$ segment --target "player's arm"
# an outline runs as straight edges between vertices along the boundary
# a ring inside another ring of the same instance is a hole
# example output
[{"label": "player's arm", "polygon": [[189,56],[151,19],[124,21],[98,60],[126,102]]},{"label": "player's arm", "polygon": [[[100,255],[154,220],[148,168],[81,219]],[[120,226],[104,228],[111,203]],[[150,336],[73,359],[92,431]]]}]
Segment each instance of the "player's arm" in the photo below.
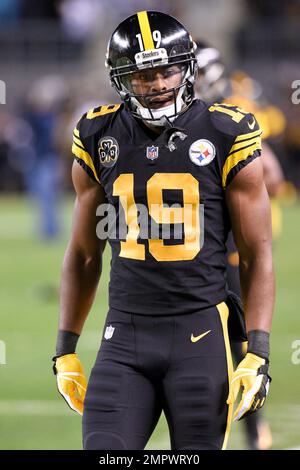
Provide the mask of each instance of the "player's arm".
[{"label": "player's arm", "polygon": [[227,203],[231,219],[234,238],[239,252],[240,264],[240,279],[246,318],[247,331],[258,330],[270,331],[274,300],[274,276],[272,258],[272,236],[270,203],[264,181],[262,162],[257,158],[238,173],[226,190]]},{"label": "player's arm", "polygon": [[248,352],[244,360],[239,365],[232,379],[229,396],[229,403],[233,403],[238,395],[239,388],[243,387],[244,391],[242,399],[235,413],[236,420],[260,408],[263,404],[268,391],[269,379],[268,375],[269,349],[269,338],[274,302],[274,275],[272,257],[272,247],[271,216],[269,200],[264,180],[262,160],[257,158],[239,172],[228,186],[226,190],[226,199],[231,219],[234,238],[239,252],[240,262],[240,277],[248,338]]},{"label": "player's arm", "polygon": [[71,238],[66,251],[63,263],[61,286],[59,330],[57,340],[55,363],[54,369],[56,373],[58,389],[72,409],[82,414],[83,410],[83,403],[86,387],[86,381],[81,363],[75,353],[77,342],[87,316],[92,305],[101,273],[102,255],[105,245],[105,241],[99,239],[96,234],[96,227],[97,223],[96,210],[99,204],[106,202],[103,188],[98,183],[93,181],[75,160],[71,171],[73,182],[76,192],[76,197]]},{"label": "player's arm", "polygon": [[99,221],[96,216],[96,212],[97,208],[101,203],[105,203],[105,194],[102,186],[92,180],[76,161],[74,161],[72,172],[72,178],[76,193],[76,197],[71,238],[66,251],[63,263],[61,285],[59,329],[73,332],[80,335],[86,318],[92,305],[101,273],[102,255],[105,245],[105,241],[98,239],[96,232],[96,226]]}]

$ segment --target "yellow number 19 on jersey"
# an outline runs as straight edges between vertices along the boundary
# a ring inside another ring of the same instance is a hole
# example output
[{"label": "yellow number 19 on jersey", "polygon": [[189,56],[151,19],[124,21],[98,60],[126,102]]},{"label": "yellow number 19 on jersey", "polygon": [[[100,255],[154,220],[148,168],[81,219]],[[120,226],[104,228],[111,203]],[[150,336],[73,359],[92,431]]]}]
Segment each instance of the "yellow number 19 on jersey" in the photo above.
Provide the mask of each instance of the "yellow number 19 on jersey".
[{"label": "yellow number 19 on jersey", "polygon": [[[190,173],[155,173],[147,182],[147,197],[149,214],[157,224],[172,224],[176,223],[184,225],[184,243],[173,245],[165,245],[162,239],[149,239],[149,251],[157,261],[170,261],[193,260],[200,250],[200,217],[199,208],[200,204],[199,185],[198,181]],[[121,204],[124,210],[126,223],[128,227],[128,231],[125,242],[121,240],[121,248],[119,256],[139,260],[145,260],[145,245],[137,242],[140,231],[138,220],[138,210],[134,198],[134,174],[121,174],[115,181],[113,187],[113,196],[119,196]],[[181,190],[183,194],[183,207],[165,207],[163,203],[163,191],[168,189],[174,190]]]}]

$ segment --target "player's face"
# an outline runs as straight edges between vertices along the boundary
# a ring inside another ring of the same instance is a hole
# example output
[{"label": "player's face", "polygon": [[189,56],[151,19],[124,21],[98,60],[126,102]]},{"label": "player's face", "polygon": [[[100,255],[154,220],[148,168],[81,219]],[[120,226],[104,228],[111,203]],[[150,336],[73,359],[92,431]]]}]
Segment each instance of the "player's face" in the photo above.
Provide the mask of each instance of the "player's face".
[{"label": "player's face", "polygon": [[[145,95],[161,93],[160,95],[147,98],[147,101],[141,98],[139,100],[143,106],[149,106],[153,109],[161,108],[172,104],[174,100],[173,92],[168,93],[164,93],[168,90],[180,86],[182,82],[183,71],[181,67],[177,65],[171,65],[173,66],[157,67],[157,68],[133,73],[131,79],[131,88],[134,94]],[[178,93],[177,89],[176,93]]]}]

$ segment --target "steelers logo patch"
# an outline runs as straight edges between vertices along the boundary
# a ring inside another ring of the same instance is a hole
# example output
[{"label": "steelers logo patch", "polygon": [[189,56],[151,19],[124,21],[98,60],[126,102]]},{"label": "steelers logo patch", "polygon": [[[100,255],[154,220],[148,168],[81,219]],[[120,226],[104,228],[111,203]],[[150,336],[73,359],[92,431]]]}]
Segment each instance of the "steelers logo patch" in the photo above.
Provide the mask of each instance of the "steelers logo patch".
[{"label": "steelers logo patch", "polygon": [[98,152],[101,164],[106,167],[112,167],[116,162],[118,158],[119,152],[119,147],[118,143],[114,137],[107,136],[100,139],[98,143]]},{"label": "steelers logo patch", "polygon": [[200,139],[192,143],[189,149],[189,156],[191,160],[195,165],[200,166],[206,166],[215,158],[216,152],[214,145],[209,141],[205,139]]}]

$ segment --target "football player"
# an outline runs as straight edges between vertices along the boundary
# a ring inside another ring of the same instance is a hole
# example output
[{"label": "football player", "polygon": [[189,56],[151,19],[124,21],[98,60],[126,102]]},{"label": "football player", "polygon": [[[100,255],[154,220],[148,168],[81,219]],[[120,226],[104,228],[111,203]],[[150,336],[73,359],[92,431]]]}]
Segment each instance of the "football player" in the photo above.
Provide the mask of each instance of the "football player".
[{"label": "football player", "polygon": [[[280,232],[281,211],[276,198],[282,187],[284,176],[279,162],[271,147],[266,140],[270,137],[277,137],[284,129],[284,118],[280,110],[272,113],[272,120],[269,119],[268,107],[261,105],[262,89],[259,83],[240,71],[230,75],[222,60],[220,52],[214,47],[200,40],[196,40],[197,46],[196,55],[198,67],[198,75],[195,86],[196,95],[204,100],[213,102],[217,100],[226,103],[233,103],[239,106],[245,106],[249,111],[253,109],[263,131],[262,158],[264,179],[268,193],[271,199],[273,239],[278,237]],[[244,419],[247,440],[249,448],[253,450],[265,450],[271,447],[272,441],[271,433],[266,419],[261,417],[261,413],[255,413]],[[231,231],[227,241],[227,280],[229,289],[241,297],[241,291],[239,275],[239,258],[236,246]],[[246,343],[232,341],[231,347],[235,361],[239,363],[244,356],[247,349]],[[277,116],[277,126],[275,121]]]},{"label": "football player", "polygon": [[[85,113],[74,130],[73,153],[75,157],[72,174],[77,195],[72,233],[63,264],[60,319],[54,368],[59,390],[71,407],[83,416],[83,449],[144,449],[163,411],[168,422],[172,449],[221,449],[226,447],[234,407],[240,388],[244,391],[233,417],[239,419],[259,409],[265,401],[269,386],[269,336],[274,299],[270,209],[260,158],[260,129],[254,116],[238,108],[217,103],[212,106],[194,98],[194,85],[197,69],[194,42],[184,26],[171,16],[155,11],[142,11],[127,18],[114,31],[109,42],[106,62],[110,72],[110,81],[123,101],[121,105],[100,106]],[[112,254],[109,293],[109,308],[99,352],[87,386],[83,368],[76,354],[76,345],[94,298],[101,272],[101,261],[106,239],[103,235],[106,219],[101,204],[116,214],[115,229],[108,230]],[[234,311],[226,287],[226,238],[232,226],[239,251],[249,349],[244,359],[233,373],[228,328]]]}]

